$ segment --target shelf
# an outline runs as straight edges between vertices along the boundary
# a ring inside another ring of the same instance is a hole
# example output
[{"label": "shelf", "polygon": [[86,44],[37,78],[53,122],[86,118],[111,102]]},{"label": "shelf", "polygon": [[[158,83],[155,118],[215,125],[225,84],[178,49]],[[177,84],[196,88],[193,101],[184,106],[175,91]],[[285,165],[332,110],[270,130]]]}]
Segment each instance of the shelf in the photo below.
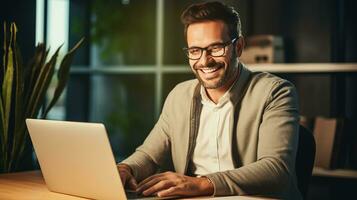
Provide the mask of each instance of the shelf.
[{"label": "shelf", "polygon": [[[357,63],[279,63],[281,64],[273,63],[266,63],[262,64],[244,64],[247,68],[253,71],[264,71],[274,73],[338,73],[357,72]],[[124,74],[128,73],[130,74],[135,73],[144,74],[148,73],[155,74],[158,70],[164,73],[193,73],[188,65],[164,65],[158,68],[157,66],[153,65],[113,65],[109,66],[76,66],[71,68],[71,73],[74,74]]]},{"label": "shelf", "polygon": [[255,71],[264,71],[274,73],[340,73],[353,72],[357,72],[357,63],[283,63],[279,64],[275,63],[273,64],[246,64],[246,65],[250,70]]},{"label": "shelf", "polygon": [[357,179],[357,170],[341,169],[339,169],[329,170],[318,167],[314,167],[313,170],[312,175],[315,176],[325,177],[338,178],[344,178],[353,179]]}]

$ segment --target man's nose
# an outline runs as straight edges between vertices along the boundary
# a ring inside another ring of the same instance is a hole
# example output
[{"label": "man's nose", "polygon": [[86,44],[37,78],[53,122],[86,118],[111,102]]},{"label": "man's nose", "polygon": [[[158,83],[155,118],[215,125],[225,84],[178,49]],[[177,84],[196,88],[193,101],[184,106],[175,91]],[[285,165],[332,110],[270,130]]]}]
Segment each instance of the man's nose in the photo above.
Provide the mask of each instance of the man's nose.
[{"label": "man's nose", "polygon": [[199,60],[199,64],[203,66],[207,66],[207,65],[210,61],[212,58],[210,54],[206,52],[208,51],[207,50],[203,50],[202,53],[202,54]]}]

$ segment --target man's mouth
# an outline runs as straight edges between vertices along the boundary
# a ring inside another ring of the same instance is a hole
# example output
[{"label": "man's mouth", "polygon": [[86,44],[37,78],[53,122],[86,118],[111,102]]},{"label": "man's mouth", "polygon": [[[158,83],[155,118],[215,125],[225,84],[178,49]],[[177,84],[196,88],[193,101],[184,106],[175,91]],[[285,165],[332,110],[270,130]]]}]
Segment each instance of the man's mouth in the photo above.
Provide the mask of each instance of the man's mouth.
[{"label": "man's mouth", "polygon": [[201,71],[205,73],[210,73],[214,72],[219,68],[217,67],[215,68],[202,68]]},{"label": "man's mouth", "polygon": [[212,73],[218,70],[223,66],[220,65],[215,65],[217,66],[206,68],[200,68],[199,70],[203,71],[202,72],[207,74],[208,73]]}]

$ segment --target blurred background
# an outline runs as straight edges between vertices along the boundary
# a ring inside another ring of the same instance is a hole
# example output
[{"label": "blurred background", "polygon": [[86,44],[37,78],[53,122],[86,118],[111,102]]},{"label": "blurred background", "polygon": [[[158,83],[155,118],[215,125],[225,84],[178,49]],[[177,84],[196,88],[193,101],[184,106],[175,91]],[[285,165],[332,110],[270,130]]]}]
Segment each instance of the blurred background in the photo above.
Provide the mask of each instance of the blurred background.
[{"label": "blurred background", "polygon": [[[118,162],[129,155],[143,142],[158,118],[164,101],[168,93],[177,83],[194,78],[182,49],[186,45],[180,18],[181,11],[189,4],[201,1],[183,0],[2,0],[0,6],[0,22],[16,22],[18,27],[18,41],[25,61],[33,54],[35,43],[44,42],[53,50],[63,43],[62,55],[82,37],[86,38],[85,43],[77,52],[72,66],[70,79],[66,91],[49,115],[49,119],[96,122],[104,123],[107,129],[114,154]],[[355,0],[225,0],[224,2],[235,7],[241,15],[243,34],[247,39],[247,47],[254,46],[257,36],[269,36],[274,51],[279,53],[280,57],[268,63],[311,64],[351,63],[357,67],[357,44],[357,16],[356,12],[357,4]],[[300,97],[300,106],[302,118],[309,129],[314,130],[316,116],[332,119],[343,119],[347,125],[343,127],[349,142],[341,145],[350,147],[343,152],[344,160],[339,163],[338,168],[351,170],[351,176],[314,175],[308,195],[308,199],[337,199],[352,194],[357,182],[357,130],[354,126],[357,114],[357,79],[356,72],[325,73],[288,73],[280,72],[275,74],[291,81],[297,86]],[[23,170],[39,167],[35,165],[24,166]],[[251,63],[261,62],[261,59],[255,59]]]}]

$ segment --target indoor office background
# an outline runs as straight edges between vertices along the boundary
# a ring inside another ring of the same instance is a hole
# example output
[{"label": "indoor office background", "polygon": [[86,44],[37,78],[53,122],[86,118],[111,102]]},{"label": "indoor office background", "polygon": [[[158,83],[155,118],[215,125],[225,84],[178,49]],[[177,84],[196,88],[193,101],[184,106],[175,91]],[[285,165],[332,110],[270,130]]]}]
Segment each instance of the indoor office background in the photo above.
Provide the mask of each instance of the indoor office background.
[{"label": "indoor office background", "polygon": [[[105,124],[117,162],[132,153],[143,141],[157,120],[167,94],[179,82],[194,78],[182,49],[185,45],[182,26],[180,22],[180,12],[191,3],[200,1],[179,0],[10,0],[1,1],[0,13],[1,21],[16,21],[19,30],[18,39],[25,61],[31,56],[36,43],[44,42],[53,49],[63,43],[65,52],[75,44],[81,37],[85,37],[85,43],[77,52],[72,66],[71,75],[66,91],[50,114],[48,118],[75,121],[101,122]],[[268,34],[282,37],[284,42],[284,63],[357,63],[357,16],[356,12],[357,4],[355,0],[226,0],[225,2],[237,8],[241,16],[244,37]],[[277,75],[288,79],[296,85],[300,96],[300,112],[313,130],[313,119],[320,116],[345,120],[345,131],[348,137],[342,145],[350,147],[344,152],[346,159],[340,168],[357,170],[357,130],[355,126],[357,113],[357,72],[325,73],[276,73]],[[357,188],[357,176],[335,176],[327,175],[313,175],[307,199],[339,199],[354,195],[353,188]],[[23,169],[30,169],[35,167],[24,163]]]}]

